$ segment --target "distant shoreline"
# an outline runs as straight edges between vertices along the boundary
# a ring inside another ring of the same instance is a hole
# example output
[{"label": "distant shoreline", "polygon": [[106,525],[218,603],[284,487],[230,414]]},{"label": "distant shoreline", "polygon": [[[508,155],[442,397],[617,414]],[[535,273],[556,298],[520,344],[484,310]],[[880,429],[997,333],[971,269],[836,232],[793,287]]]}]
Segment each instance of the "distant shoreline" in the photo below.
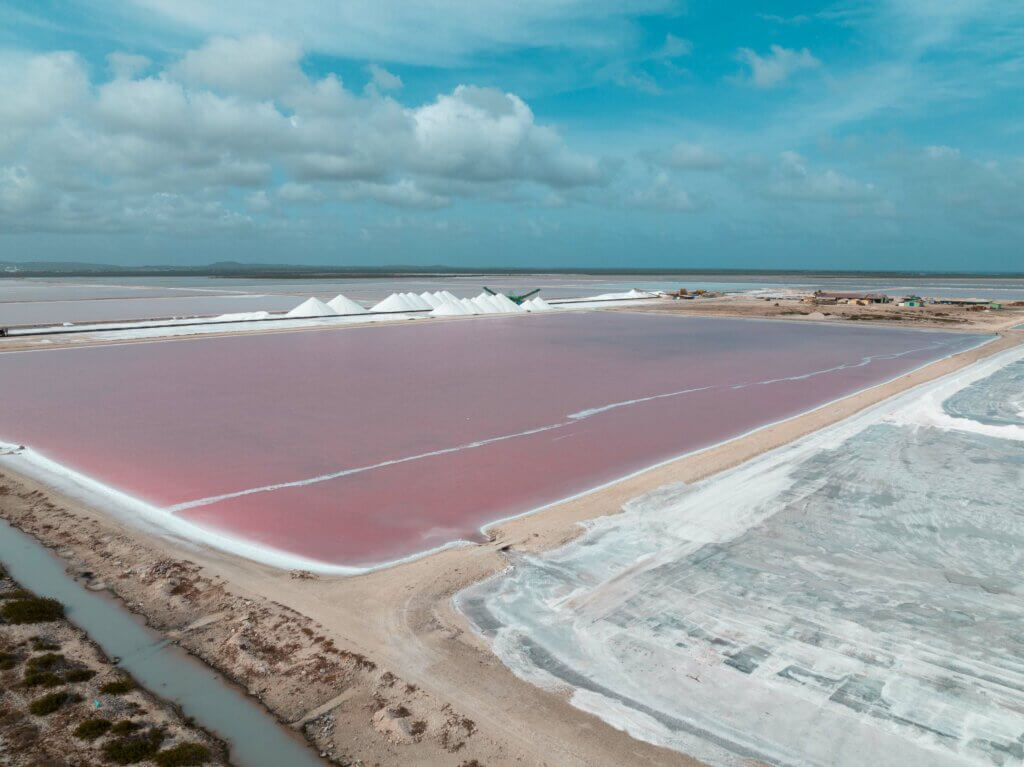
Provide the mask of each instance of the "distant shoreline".
[{"label": "distant shoreline", "polygon": [[643,268],[617,267],[593,268],[459,267],[442,265],[326,266],[309,265],[251,264],[228,262],[191,266],[154,265],[133,267],[72,262],[0,262],[0,279],[90,277],[197,277],[263,279],[375,279],[393,277],[552,275],[681,277],[685,276],[774,277],[817,279],[851,278],[914,279],[1024,279],[1024,272],[890,271],[712,268]]}]

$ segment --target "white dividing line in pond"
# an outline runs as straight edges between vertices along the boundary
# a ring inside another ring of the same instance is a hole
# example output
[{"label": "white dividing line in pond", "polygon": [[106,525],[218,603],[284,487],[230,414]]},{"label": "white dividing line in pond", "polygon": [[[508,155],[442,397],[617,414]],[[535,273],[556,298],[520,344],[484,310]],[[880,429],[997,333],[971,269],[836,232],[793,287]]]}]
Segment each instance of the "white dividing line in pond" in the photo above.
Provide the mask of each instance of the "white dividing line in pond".
[{"label": "white dividing line in pond", "polygon": [[389,460],[366,466],[348,469],[298,480],[256,487],[243,490],[194,500],[167,507],[167,511],[174,513],[181,511],[253,494],[294,487],[306,486],[394,465],[479,447],[555,429],[568,425],[567,421],[514,433],[472,442],[456,446]]},{"label": "white dividing line in pond", "polygon": [[856,363],[844,363],[828,368],[802,374],[735,385],[733,389],[740,389],[752,386],[771,384],[781,382],[805,380],[816,376],[865,366],[877,360],[888,360],[895,359],[918,352],[941,348],[945,345],[941,343],[934,343],[926,346],[888,354],[866,356]]},{"label": "white dividing line in pond", "polygon": [[707,386],[687,389],[671,392],[658,394],[614,403],[569,414],[568,418],[576,420],[581,420],[597,414],[619,408],[650,401],[666,398],[670,398],[700,391],[710,390],[724,387],[721,385],[711,385]]},{"label": "white dividing line in pond", "polygon": [[691,393],[720,389],[739,389],[751,386],[801,380],[835,371],[863,366],[877,359],[892,359],[932,348],[940,348],[940,343],[892,354],[865,357],[855,364],[844,364],[827,369],[794,376],[739,384],[719,384],[687,389],[618,402],[567,415],[568,420],[509,434],[496,436],[454,446],[384,461],[364,466],[350,468],[306,478],[254,487],[182,502],[165,508],[169,513],[175,513],[245,496],[284,489],[307,486],[405,463],[482,447],[505,441],[558,429],[575,424],[594,415],[623,407],[660,399],[675,397]]},{"label": "white dividing line in pond", "polygon": [[845,363],[829,368],[809,372],[797,375],[737,384],[717,384],[681,390],[618,402],[569,414],[568,419],[581,420],[597,414],[615,409],[658,399],[669,398],[701,391],[720,389],[730,389],[737,390],[752,386],[765,385],[784,382],[804,380],[821,375],[865,366],[876,360],[894,359],[918,352],[941,348],[943,344],[935,343],[927,346],[890,354],[867,356],[855,363]]}]

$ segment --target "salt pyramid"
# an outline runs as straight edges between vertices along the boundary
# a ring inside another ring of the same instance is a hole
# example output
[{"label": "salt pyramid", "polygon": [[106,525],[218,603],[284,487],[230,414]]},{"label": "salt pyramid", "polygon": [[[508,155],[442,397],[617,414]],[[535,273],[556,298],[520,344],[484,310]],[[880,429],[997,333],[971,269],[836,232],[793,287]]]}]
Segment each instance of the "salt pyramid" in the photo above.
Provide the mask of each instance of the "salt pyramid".
[{"label": "salt pyramid", "polygon": [[317,317],[334,316],[338,313],[332,308],[322,301],[313,296],[298,306],[287,312],[286,317]]},{"label": "salt pyramid", "polygon": [[411,292],[399,294],[405,301],[410,309],[415,310],[428,310],[435,307],[420,296]]},{"label": "salt pyramid", "polygon": [[357,314],[366,313],[367,310],[361,305],[341,294],[340,294],[327,303],[329,307],[339,314]]},{"label": "salt pyramid", "polygon": [[553,311],[554,309],[551,305],[538,296],[539,297],[526,301],[522,306],[527,310],[533,312]]},{"label": "salt pyramid", "polygon": [[375,305],[369,310],[372,312],[395,312],[408,311],[413,308],[409,305],[404,296],[397,293],[393,293]]},{"label": "salt pyramid", "polygon": [[512,312],[519,313],[525,311],[520,304],[518,304],[507,296],[503,294],[494,297],[495,301],[508,312]]},{"label": "salt pyramid", "polygon": [[519,305],[504,295],[493,295],[482,293],[471,299],[456,297],[446,291],[442,291],[431,295],[441,302],[430,312],[431,316],[454,316],[488,314],[522,313],[529,310],[538,311],[548,311],[552,308],[545,302],[539,299],[535,309],[532,302],[526,302],[523,306]]},{"label": "salt pyramid", "polygon": [[428,292],[421,293],[419,297],[433,308],[438,308],[445,302],[444,299],[437,294],[433,294]]},{"label": "salt pyramid", "polygon": [[430,312],[430,316],[463,316],[469,313],[459,302],[446,301],[442,303]]}]

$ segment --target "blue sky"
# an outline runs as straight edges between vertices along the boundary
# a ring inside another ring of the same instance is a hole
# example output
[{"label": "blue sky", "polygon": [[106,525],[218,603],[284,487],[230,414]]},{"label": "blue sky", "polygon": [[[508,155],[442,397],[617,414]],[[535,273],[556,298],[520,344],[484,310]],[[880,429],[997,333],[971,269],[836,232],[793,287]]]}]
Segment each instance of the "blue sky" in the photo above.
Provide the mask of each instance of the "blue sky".
[{"label": "blue sky", "polygon": [[0,260],[83,260],[113,263],[202,263],[217,260],[351,264],[962,270],[1024,271],[1024,4],[1005,0],[735,3],[589,0],[430,0],[413,4],[396,0],[206,2],[202,0],[110,0],[100,12],[92,2],[0,2]]}]

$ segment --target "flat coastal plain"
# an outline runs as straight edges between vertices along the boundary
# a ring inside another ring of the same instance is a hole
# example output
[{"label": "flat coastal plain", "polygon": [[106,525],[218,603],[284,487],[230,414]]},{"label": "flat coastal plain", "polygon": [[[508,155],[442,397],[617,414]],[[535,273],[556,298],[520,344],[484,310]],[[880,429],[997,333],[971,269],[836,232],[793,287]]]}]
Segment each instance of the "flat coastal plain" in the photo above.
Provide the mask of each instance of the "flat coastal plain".
[{"label": "flat coastal plain", "polygon": [[1024,332],[1007,330],[992,342],[924,366],[902,377],[707,450],[697,452],[583,496],[492,527],[486,543],[452,548],[391,568],[351,577],[326,577],[298,571],[286,572],[214,551],[158,531],[128,527],[101,511],[5,470],[0,480],[0,516],[62,553],[74,573],[88,572],[154,626],[258,696],[280,721],[302,729],[326,757],[339,764],[508,765],[684,765],[698,763],[687,756],[641,742],[570,705],[566,695],[542,690],[515,677],[492,653],[450,604],[453,594],[507,567],[509,553],[544,552],[579,535],[581,521],[619,512],[626,501],[662,485],[703,479],[842,419],[898,393],[1024,342]]}]

